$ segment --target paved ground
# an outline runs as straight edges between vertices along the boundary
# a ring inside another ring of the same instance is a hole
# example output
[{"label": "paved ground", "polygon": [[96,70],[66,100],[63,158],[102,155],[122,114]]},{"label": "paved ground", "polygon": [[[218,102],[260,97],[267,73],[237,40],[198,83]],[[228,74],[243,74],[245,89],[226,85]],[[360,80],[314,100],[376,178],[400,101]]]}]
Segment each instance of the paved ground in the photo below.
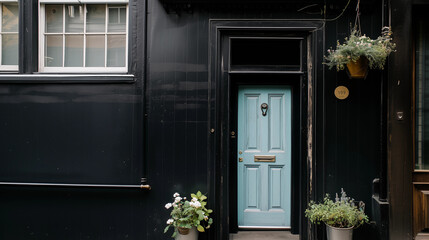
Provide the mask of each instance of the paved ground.
[{"label": "paved ground", "polygon": [[299,235],[294,235],[289,232],[290,231],[241,231],[236,234],[231,234],[230,236],[230,240],[299,240]]}]

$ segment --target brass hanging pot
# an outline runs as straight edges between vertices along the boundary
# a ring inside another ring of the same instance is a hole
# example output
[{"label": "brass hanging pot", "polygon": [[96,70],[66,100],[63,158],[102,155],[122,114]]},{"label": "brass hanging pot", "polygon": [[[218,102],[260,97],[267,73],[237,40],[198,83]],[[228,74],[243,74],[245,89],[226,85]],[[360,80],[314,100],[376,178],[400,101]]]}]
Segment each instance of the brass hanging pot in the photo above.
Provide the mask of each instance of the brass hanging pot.
[{"label": "brass hanging pot", "polygon": [[356,62],[352,61],[348,63],[347,64],[347,72],[350,78],[360,79],[365,78],[366,78],[368,71],[368,60],[367,58],[362,56]]}]

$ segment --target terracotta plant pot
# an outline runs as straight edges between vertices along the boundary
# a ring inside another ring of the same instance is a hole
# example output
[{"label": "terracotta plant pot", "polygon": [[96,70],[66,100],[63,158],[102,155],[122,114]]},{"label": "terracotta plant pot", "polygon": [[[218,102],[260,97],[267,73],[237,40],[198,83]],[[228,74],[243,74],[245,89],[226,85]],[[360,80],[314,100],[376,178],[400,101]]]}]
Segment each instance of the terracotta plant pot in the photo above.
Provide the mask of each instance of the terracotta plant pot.
[{"label": "terracotta plant pot", "polygon": [[361,57],[355,62],[351,61],[351,62],[347,64],[347,71],[350,78],[354,78],[359,79],[366,78],[368,71],[368,59],[365,57]]},{"label": "terracotta plant pot", "polygon": [[198,233],[195,226],[190,229],[186,228],[178,228],[178,233],[175,237],[175,240],[197,240],[198,238]]},{"label": "terracotta plant pot", "polygon": [[178,227],[178,232],[182,235],[187,235],[188,234],[190,229],[188,228],[186,228]]}]

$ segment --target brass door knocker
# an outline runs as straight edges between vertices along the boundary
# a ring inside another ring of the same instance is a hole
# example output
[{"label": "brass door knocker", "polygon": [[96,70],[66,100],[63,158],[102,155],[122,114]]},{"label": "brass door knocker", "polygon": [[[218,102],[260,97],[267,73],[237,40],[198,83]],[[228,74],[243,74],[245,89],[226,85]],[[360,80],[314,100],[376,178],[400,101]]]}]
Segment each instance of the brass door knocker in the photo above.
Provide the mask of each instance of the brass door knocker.
[{"label": "brass door knocker", "polygon": [[262,103],[261,106],[262,116],[266,116],[268,108],[268,104],[266,103]]}]

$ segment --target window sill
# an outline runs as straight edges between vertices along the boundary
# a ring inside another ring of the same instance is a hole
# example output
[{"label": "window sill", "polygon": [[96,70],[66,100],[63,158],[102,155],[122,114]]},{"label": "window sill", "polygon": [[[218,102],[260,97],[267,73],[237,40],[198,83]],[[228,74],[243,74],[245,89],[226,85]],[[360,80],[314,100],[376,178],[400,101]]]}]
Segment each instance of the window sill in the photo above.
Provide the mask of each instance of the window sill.
[{"label": "window sill", "polygon": [[131,74],[39,74],[41,73],[33,74],[0,74],[0,83],[63,83],[132,83],[136,82],[135,75]]}]

